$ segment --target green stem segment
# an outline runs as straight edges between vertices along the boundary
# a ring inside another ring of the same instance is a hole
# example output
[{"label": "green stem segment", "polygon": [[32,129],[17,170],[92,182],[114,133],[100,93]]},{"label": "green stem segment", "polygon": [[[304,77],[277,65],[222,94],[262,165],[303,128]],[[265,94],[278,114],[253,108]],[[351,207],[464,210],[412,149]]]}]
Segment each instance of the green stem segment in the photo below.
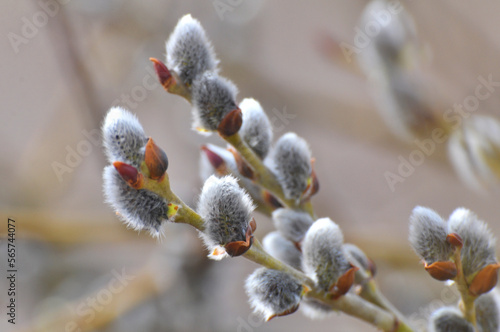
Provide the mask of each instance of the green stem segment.
[{"label": "green stem segment", "polygon": [[170,188],[169,178],[166,172],[164,176],[160,181],[152,180],[145,176],[144,189],[149,190],[157,194],[166,199],[168,203],[176,204],[179,207],[174,217],[174,221],[177,222],[189,224],[202,232],[205,228],[203,219],[193,210],[186,204],[176,195],[175,195]]},{"label": "green stem segment", "polygon": [[460,308],[463,314],[464,314],[464,318],[476,327],[476,314],[474,302],[476,297],[469,292],[469,286],[463,272],[463,268],[461,258],[461,247],[455,247],[454,258],[457,270],[457,274],[455,278],[456,285],[461,295]]},{"label": "green stem segment", "polygon": [[384,331],[389,332],[411,332],[414,330],[403,322],[399,321],[395,316],[381,308],[355,295],[349,293],[337,299],[333,299],[322,292],[313,289],[306,294],[306,297],[312,298],[320,301],[325,304],[329,305],[332,309],[341,311],[349,315],[360,319],[371,324]]}]

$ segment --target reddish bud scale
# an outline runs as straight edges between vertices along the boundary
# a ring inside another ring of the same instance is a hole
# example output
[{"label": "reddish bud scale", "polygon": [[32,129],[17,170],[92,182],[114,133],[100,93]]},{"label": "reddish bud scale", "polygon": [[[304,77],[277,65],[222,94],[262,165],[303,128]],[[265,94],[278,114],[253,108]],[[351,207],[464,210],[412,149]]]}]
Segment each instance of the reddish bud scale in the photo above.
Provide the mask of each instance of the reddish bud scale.
[{"label": "reddish bud scale", "polygon": [[142,174],[134,167],[128,164],[119,161],[115,161],[113,165],[120,175],[132,188],[137,189],[142,189],[144,182],[144,178]]},{"label": "reddish bud scale", "polygon": [[219,125],[217,129],[219,133],[222,137],[228,137],[233,135],[237,133],[241,127],[242,123],[242,113],[240,109],[236,108],[227,114],[222,120]]},{"label": "reddish bud scale", "polygon": [[159,80],[161,84],[164,88],[166,91],[170,91],[171,87],[172,87],[177,84],[176,80],[175,79],[172,75],[170,71],[164,63],[159,60],[155,58],[151,58],[149,59],[152,63],[153,62],[156,73]]},{"label": "reddish bud scale", "polygon": [[488,292],[496,286],[498,279],[498,270],[500,267],[500,263],[495,263],[497,264],[492,264],[488,265],[481,270],[474,278],[469,287],[469,290],[472,295],[477,296]]},{"label": "reddish bud scale", "polygon": [[204,145],[204,146],[201,147],[202,151],[207,155],[208,160],[212,166],[217,172],[217,173],[221,175],[226,173],[226,165],[224,159]]},{"label": "reddish bud scale", "polygon": [[457,272],[457,268],[455,263],[451,261],[438,261],[428,265],[426,263],[425,269],[433,278],[440,281],[444,281],[456,278]]},{"label": "reddish bud scale", "polygon": [[263,195],[262,193],[263,199],[264,201],[272,207],[277,209],[279,208],[283,208],[283,206],[279,200],[267,190],[263,190]]},{"label": "reddish bud scale", "polygon": [[246,241],[237,241],[231,242],[225,245],[224,247],[226,251],[229,256],[234,257],[242,255],[247,251],[249,250],[253,242],[252,228],[257,226],[256,225],[254,220],[254,226],[250,225],[247,229],[246,236]]},{"label": "reddish bud scale", "polygon": [[236,150],[232,148],[228,148],[228,151],[232,153],[234,157],[239,173],[243,176],[251,180],[255,180],[255,174],[253,170]]},{"label": "reddish bud scale", "polygon": [[351,265],[351,268],[342,275],[332,287],[331,290],[334,299],[346,294],[352,286],[354,282],[355,278],[355,272],[360,269],[359,268]]},{"label": "reddish bud scale", "polygon": [[167,156],[164,151],[155,144],[152,138],[149,138],[147,145],[146,143],[145,156],[145,162],[150,174],[149,175],[150,179],[158,180],[162,179],[168,167],[168,160]]},{"label": "reddish bud scale", "polygon": [[456,247],[462,248],[463,246],[463,241],[461,237],[456,233],[451,233],[447,235],[446,240],[447,242]]},{"label": "reddish bud scale", "polygon": [[284,312],[272,315],[266,320],[267,322],[276,317],[280,317],[292,314],[296,312],[298,310],[299,306],[300,305],[297,305],[292,308],[288,310],[285,310]]}]

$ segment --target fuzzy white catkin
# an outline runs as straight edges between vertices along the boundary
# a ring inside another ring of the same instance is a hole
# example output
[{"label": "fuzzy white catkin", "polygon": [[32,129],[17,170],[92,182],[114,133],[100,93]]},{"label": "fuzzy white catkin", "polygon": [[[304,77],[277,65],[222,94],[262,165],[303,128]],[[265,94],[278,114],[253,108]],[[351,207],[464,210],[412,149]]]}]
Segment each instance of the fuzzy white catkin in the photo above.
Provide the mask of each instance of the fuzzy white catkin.
[{"label": "fuzzy white catkin", "polygon": [[209,131],[216,131],[221,121],[228,113],[237,108],[235,100],[238,91],[236,86],[229,80],[219,76],[214,72],[206,71],[193,82],[192,91],[193,114],[194,122],[193,126],[195,129],[200,128]]},{"label": "fuzzy white catkin", "polygon": [[324,291],[328,291],[332,285],[336,283],[339,277],[343,275],[351,267],[344,254],[342,249],[343,239],[343,235],[338,225],[328,218],[320,218],[309,229],[306,234],[302,244],[303,262],[303,269],[306,274],[317,283],[318,287]]},{"label": "fuzzy white catkin", "polygon": [[274,225],[279,232],[286,238],[291,241],[296,242],[300,242],[309,228],[314,222],[308,213],[301,211],[292,210],[292,209],[281,208],[276,210],[272,214],[272,218]]},{"label": "fuzzy white catkin", "polygon": [[217,247],[226,245],[227,243],[246,240],[246,232],[248,228],[254,206],[250,197],[243,189],[239,187],[236,179],[231,176],[227,176],[220,178],[212,175],[205,183],[202,190],[198,204],[197,211],[203,219],[205,224],[205,228],[202,237],[207,247],[211,250]]},{"label": "fuzzy white catkin", "polygon": [[431,264],[437,261],[447,261],[453,253],[453,248],[446,240],[448,232],[446,222],[434,211],[425,207],[418,206],[414,208],[410,217],[409,240],[410,244],[415,252],[428,264]]},{"label": "fuzzy white catkin", "polygon": [[272,157],[270,161],[271,170],[273,169],[287,199],[299,199],[304,191],[307,187],[307,183],[312,171],[311,160],[311,153],[308,145],[306,141],[298,136],[294,133],[286,133],[278,139],[272,152]]},{"label": "fuzzy white catkin", "polygon": [[468,279],[487,265],[496,263],[495,246],[495,239],[485,223],[479,220],[475,214],[469,210],[464,208],[457,208],[450,216],[448,223],[448,231],[456,233],[463,239],[463,247],[461,251],[462,264],[465,275]]},{"label": "fuzzy white catkin", "polygon": [[244,98],[239,105],[242,112],[242,125],[239,132],[242,138],[257,155],[262,159],[266,157],[269,151],[273,136],[272,127],[269,119],[262,108],[259,102],[252,98]]},{"label": "fuzzy white catkin", "polygon": [[429,332],[475,332],[474,326],[465,319],[457,308],[453,307],[442,307],[431,314],[429,321]]},{"label": "fuzzy white catkin", "polygon": [[103,143],[106,156],[109,162],[122,161],[135,167],[139,167],[144,158],[144,147],[148,140],[140,123],[135,115],[120,107],[112,107],[108,112],[106,116],[102,127]]},{"label": "fuzzy white catkin", "polygon": [[165,199],[152,192],[145,190],[138,190],[131,187],[125,182],[117,171],[113,166],[108,166],[104,168],[103,177],[103,185],[104,195],[107,203],[111,205],[118,213],[120,218],[130,227],[136,230],[146,229],[154,236],[159,236],[162,223],[168,219],[167,213],[168,209],[167,203]]},{"label": "fuzzy white catkin", "polygon": [[199,21],[194,19],[189,13],[181,18],[166,43],[166,48],[167,56],[166,61],[167,67],[177,73],[182,82],[188,86],[191,86],[194,80],[200,75],[206,71],[217,71],[218,60],[217,60],[212,46],[206,35],[204,30]]},{"label": "fuzzy white catkin", "polygon": [[456,172],[463,181],[472,188],[478,191],[493,187],[498,184],[500,179],[495,169],[498,165],[498,153],[500,145],[500,121],[493,117],[478,115],[463,120],[463,125],[452,133],[448,142],[448,152],[450,160]]},{"label": "fuzzy white catkin", "polygon": [[245,289],[249,298],[251,307],[257,312],[263,315],[266,320],[270,319],[275,315],[279,315],[294,309],[299,305],[303,288],[300,282],[290,275],[284,272],[265,268],[259,268],[252,273],[247,279],[245,283]]},{"label": "fuzzy white catkin", "polygon": [[344,253],[351,264],[365,271],[370,271],[371,265],[371,263],[369,259],[366,255],[360,248],[353,244],[349,243],[346,243],[342,246]]},{"label": "fuzzy white catkin", "polygon": [[479,328],[480,332],[498,332],[500,325],[499,296],[498,291],[494,290],[490,292],[480,296],[475,300],[476,314],[477,324]]},{"label": "fuzzy white catkin", "polygon": [[265,250],[272,256],[279,260],[284,262],[298,270],[302,270],[302,254],[292,242],[286,239],[278,232],[274,231],[267,234],[263,239],[262,243]]}]

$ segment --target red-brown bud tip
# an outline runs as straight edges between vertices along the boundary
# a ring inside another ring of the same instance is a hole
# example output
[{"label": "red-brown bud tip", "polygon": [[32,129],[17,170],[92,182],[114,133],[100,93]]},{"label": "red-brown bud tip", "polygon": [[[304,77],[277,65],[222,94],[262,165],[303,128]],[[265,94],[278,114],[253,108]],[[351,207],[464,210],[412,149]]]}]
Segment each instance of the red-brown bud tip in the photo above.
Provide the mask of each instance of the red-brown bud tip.
[{"label": "red-brown bud tip", "polygon": [[[225,245],[224,247],[228,255],[232,257],[240,256],[250,249],[251,246],[253,242],[252,227],[252,223],[249,224],[251,225],[247,228],[246,235],[246,241],[237,241],[231,242]],[[255,225],[255,221],[252,219],[254,223]]]},{"label": "red-brown bud tip", "polygon": [[437,280],[442,281],[450,280],[455,278],[457,274],[457,268],[455,263],[451,261],[438,261],[428,265],[426,263],[425,269],[430,275],[432,277]]},{"label": "red-brown bud tip", "polygon": [[137,189],[141,189],[144,182],[144,178],[142,174],[134,167],[128,164],[118,161],[117,161],[112,164],[116,169],[120,175],[132,188]]},{"label": "red-brown bud tip", "polygon": [[461,237],[456,233],[451,233],[447,235],[446,240],[447,242],[456,247],[460,247],[460,249],[463,245],[463,241]]},{"label": "red-brown bud tip", "polygon": [[488,292],[496,286],[498,279],[498,275],[497,271],[500,267],[500,263],[495,263],[497,264],[492,264],[488,265],[478,272],[469,286],[469,290],[472,295],[478,296],[487,292]]},{"label": "red-brown bud tip", "polygon": [[148,142],[145,149],[145,162],[150,174],[149,175],[150,178],[156,180],[162,179],[168,167],[168,159],[166,153],[159,147],[155,144],[152,138],[149,138]]},{"label": "red-brown bud tip", "polygon": [[241,156],[234,148],[228,148],[228,151],[232,153],[234,157],[239,173],[243,176],[249,179],[254,180],[255,178],[255,174],[253,170]]},{"label": "red-brown bud tip", "polygon": [[212,166],[215,170],[217,174],[221,175],[225,175],[227,172],[227,167],[225,162],[223,158],[219,155],[206,146],[204,144],[201,148],[201,149],[205,154],[208,160]]},{"label": "red-brown bud tip", "polygon": [[263,200],[272,207],[278,209],[278,208],[282,208],[283,206],[279,200],[267,190],[263,190],[262,197],[263,195]]},{"label": "red-brown bud tip", "polygon": [[149,59],[152,63],[153,62],[156,73],[159,80],[162,86],[163,86],[168,92],[170,87],[176,84],[175,78],[172,76],[169,70],[165,64],[159,60],[155,58],[151,58]]},{"label": "red-brown bud tip", "polygon": [[332,292],[334,296],[334,298],[337,298],[347,293],[353,284],[354,282],[355,276],[355,272],[360,269],[359,268],[354,266],[352,266],[349,270],[342,275],[337,281],[337,282],[332,288]]},{"label": "red-brown bud tip", "polygon": [[217,129],[220,135],[224,137],[232,136],[238,132],[241,127],[242,123],[242,113],[240,109],[236,108],[227,114],[222,120],[219,125]]}]

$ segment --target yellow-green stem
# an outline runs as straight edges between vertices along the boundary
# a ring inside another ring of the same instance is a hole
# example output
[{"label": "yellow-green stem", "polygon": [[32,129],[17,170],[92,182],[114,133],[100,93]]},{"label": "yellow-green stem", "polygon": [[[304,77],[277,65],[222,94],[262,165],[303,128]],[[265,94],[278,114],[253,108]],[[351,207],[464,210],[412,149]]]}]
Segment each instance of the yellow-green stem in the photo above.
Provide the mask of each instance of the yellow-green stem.
[{"label": "yellow-green stem", "polygon": [[361,297],[374,304],[390,312],[395,315],[400,322],[405,322],[406,319],[392,304],[380,291],[374,279],[369,279],[362,287],[360,294]]},{"label": "yellow-green stem", "polygon": [[455,247],[454,258],[457,270],[457,274],[455,278],[455,282],[459,291],[461,295],[460,308],[464,316],[464,318],[476,327],[476,315],[474,302],[476,297],[472,295],[469,291],[469,286],[463,272],[463,268],[461,258],[461,247]]},{"label": "yellow-green stem", "polygon": [[329,296],[325,296],[324,292],[318,291],[314,289],[306,293],[306,297],[312,298],[320,301],[325,304],[329,305],[332,309],[339,310],[351,316],[358,318],[371,324],[384,331],[391,332],[411,332],[414,330],[403,322],[399,321],[395,316],[383,309],[355,295],[349,293],[337,299],[333,299]]},{"label": "yellow-green stem", "polygon": [[313,287],[314,282],[301,272],[282,262],[276,259],[267,253],[263,248],[261,244],[258,239],[254,238],[254,242],[248,251],[243,255],[245,258],[265,267],[272,269],[286,272],[292,275],[301,282],[309,287]]},{"label": "yellow-green stem", "polygon": [[166,199],[168,203],[172,203],[179,206],[179,210],[178,210],[174,220],[176,222],[186,223],[191,225],[201,231],[205,230],[204,229],[204,222],[202,218],[176,195],[171,191],[169,181],[168,174],[165,173],[164,178],[160,181],[153,180],[146,177],[144,184],[144,188],[153,192],[157,194]]}]

